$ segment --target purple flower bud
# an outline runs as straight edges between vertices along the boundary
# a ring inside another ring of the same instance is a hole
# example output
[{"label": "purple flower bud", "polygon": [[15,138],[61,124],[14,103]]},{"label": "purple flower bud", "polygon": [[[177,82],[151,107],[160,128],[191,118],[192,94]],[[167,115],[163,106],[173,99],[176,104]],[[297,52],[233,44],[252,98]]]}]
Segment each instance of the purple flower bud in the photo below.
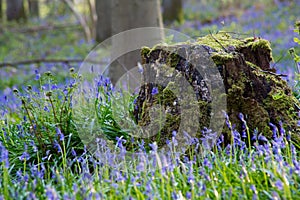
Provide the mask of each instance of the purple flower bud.
[{"label": "purple flower bud", "polygon": [[260,142],[264,142],[262,143],[267,142],[268,142],[268,140],[265,136],[261,135],[258,136],[258,141]]},{"label": "purple flower bud", "polygon": [[278,130],[276,126],[274,124],[270,122],[269,124],[272,130],[273,135],[272,136],[273,139],[276,139],[277,137]]},{"label": "purple flower bud", "polygon": [[152,151],[156,152],[158,148],[157,144],[156,143],[156,142],[153,143],[148,145],[152,148]]},{"label": "purple flower bud", "polygon": [[281,180],[277,180],[275,183],[275,186],[279,189],[277,190],[282,190],[283,188],[283,184]]},{"label": "purple flower bud", "polygon": [[255,193],[257,192],[255,185],[250,185],[250,189]]},{"label": "purple flower bud", "polygon": [[35,70],[35,80],[39,80],[40,79],[40,75],[38,71],[39,70]]},{"label": "purple flower bud", "polygon": [[49,186],[46,188],[46,196],[48,200],[58,200],[59,199],[57,194],[55,190],[56,189],[54,189]]},{"label": "purple flower bud", "polygon": [[49,112],[50,112],[49,108],[46,106],[44,106],[44,111]]},{"label": "purple flower bud", "polygon": [[63,141],[64,140],[64,136],[60,129],[60,128],[57,127],[56,130],[56,136],[60,139],[58,140]]},{"label": "purple flower bud", "polygon": [[159,92],[157,87],[153,87],[155,88],[152,88],[152,90],[151,94],[154,95],[158,94]]},{"label": "purple flower bud", "polygon": [[53,146],[54,144],[54,148],[55,148],[59,151],[57,152],[62,152],[62,149],[60,145],[57,141],[58,140],[55,140]]},{"label": "purple flower bud", "polygon": [[8,153],[7,149],[3,146],[1,142],[0,143],[0,162],[4,162],[5,164],[5,166],[8,170],[9,166],[9,160]]},{"label": "purple flower bud", "polygon": [[22,152],[24,153],[19,157],[19,160],[24,161],[25,159],[25,161],[29,159],[30,157],[30,156],[27,151]]},{"label": "purple flower bud", "polygon": [[186,198],[189,199],[193,198],[192,197],[192,196],[191,192],[187,192],[186,194]]},{"label": "purple flower bud", "polygon": [[123,143],[127,142],[125,141],[127,140],[123,139],[122,135],[121,137],[116,137],[117,144],[115,145],[121,148],[123,147]]},{"label": "purple flower bud", "polygon": [[73,147],[71,150],[72,155],[75,157],[77,156],[76,152]]}]

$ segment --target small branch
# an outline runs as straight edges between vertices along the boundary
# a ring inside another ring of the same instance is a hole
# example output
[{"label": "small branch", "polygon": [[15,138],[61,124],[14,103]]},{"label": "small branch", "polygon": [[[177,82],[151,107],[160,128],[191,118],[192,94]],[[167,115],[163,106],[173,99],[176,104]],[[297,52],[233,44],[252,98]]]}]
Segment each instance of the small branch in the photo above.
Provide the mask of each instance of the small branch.
[{"label": "small branch", "polygon": [[255,68],[251,66],[249,67],[252,68],[254,70],[259,70],[261,72],[269,74],[276,76],[283,77],[288,77],[288,75],[284,74],[277,74],[273,72],[260,69]]},{"label": "small branch", "polygon": [[64,25],[51,25],[37,26],[25,28],[20,29],[12,28],[8,28],[0,26],[0,30],[6,30],[6,29],[11,32],[27,33],[43,31],[55,30],[71,28],[72,29],[78,29],[82,27],[80,25],[72,24],[66,24]]},{"label": "small branch", "polygon": [[97,15],[95,6],[95,2],[93,1],[92,3],[92,0],[87,0],[89,11],[91,23],[90,26],[90,30],[93,38],[95,38],[96,33],[96,29]]},{"label": "small branch", "polygon": [[209,32],[211,36],[215,41],[216,42],[222,47],[224,51],[228,53],[228,50],[216,39],[213,35],[211,31],[209,31]]},{"label": "small branch", "polygon": [[76,63],[85,62],[98,64],[102,64],[103,63],[92,60],[74,59],[34,59],[32,60],[26,60],[14,62],[8,62],[0,63],[0,67],[9,67],[7,66],[15,67],[21,65],[37,64],[40,63],[63,63],[67,64],[72,63]]},{"label": "small branch", "polygon": [[82,26],[85,33],[86,38],[88,41],[92,39],[92,37],[91,30],[90,30],[88,25],[86,21],[82,15],[75,9],[75,6],[73,2],[69,0],[63,0],[64,3],[70,8],[81,25]]}]

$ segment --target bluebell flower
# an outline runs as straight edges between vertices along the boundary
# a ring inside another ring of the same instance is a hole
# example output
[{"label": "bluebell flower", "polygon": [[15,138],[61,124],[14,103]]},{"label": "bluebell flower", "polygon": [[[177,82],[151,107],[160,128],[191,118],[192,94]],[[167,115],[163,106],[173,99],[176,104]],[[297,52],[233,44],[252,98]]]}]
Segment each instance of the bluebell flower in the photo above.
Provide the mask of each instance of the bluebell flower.
[{"label": "bluebell flower", "polygon": [[221,134],[217,141],[217,146],[220,151],[221,148],[222,143],[223,145],[224,140],[224,136],[225,135]]},{"label": "bluebell flower", "polygon": [[117,144],[116,145],[116,146],[121,148],[122,146],[123,148],[123,143],[127,142],[125,141],[127,140],[123,139],[122,135],[121,137],[116,137]]},{"label": "bluebell flower", "polygon": [[49,112],[50,112],[49,108],[46,106],[44,106],[44,111]]},{"label": "bluebell flower", "polygon": [[38,71],[39,70],[35,70],[35,80],[39,80],[40,79],[40,75]]},{"label": "bluebell flower", "polygon": [[64,136],[60,129],[60,128],[57,127],[56,130],[56,136],[60,139],[58,140],[63,141],[64,140]]},{"label": "bluebell flower", "polygon": [[186,198],[189,199],[193,198],[192,197],[192,196],[191,192],[187,192],[186,194]]},{"label": "bluebell flower", "polygon": [[54,147],[55,148],[56,148],[58,152],[62,152],[62,149],[60,145],[57,141],[58,140],[54,140],[54,145],[53,143]]},{"label": "bluebell flower", "polygon": [[136,170],[139,172],[141,172],[145,170],[145,165],[143,161],[141,161],[141,163],[140,161],[136,167]]},{"label": "bluebell flower", "polygon": [[188,181],[187,179],[188,183],[193,183],[195,180],[194,176],[191,172],[188,177]]},{"label": "bluebell flower", "polygon": [[152,151],[157,152],[158,147],[156,143],[156,142],[153,143],[148,145],[152,148]]},{"label": "bluebell flower", "polygon": [[0,162],[4,162],[5,164],[5,166],[8,170],[9,166],[9,159],[8,155],[9,155],[7,150],[2,144],[0,140]]},{"label": "bluebell flower", "polygon": [[275,186],[279,189],[277,190],[282,190],[283,188],[283,184],[281,180],[277,180],[275,183]]},{"label": "bluebell flower", "polygon": [[259,142],[263,142],[264,143],[268,142],[268,139],[264,136],[260,134],[257,139],[258,139]]},{"label": "bluebell flower", "polygon": [[257,191],[255,185],[250,185],[250,189],[251,189],[253,193],[257,193]]},{"label": "bluebell flower", "polygon": [[19,160],[24,161],[25,159],[25,161],[29,159],[30,157],[30,156],[27,151],[22,152],[24,153],[19,157]]},{"label": "bluebell flower", "polygon": [[76,152],[73,147],[71,150],[72,155],[75,157],[77,156]]},{"label": "bluebell flower", "polygon": [[47,199],[50,200],[58,200],[59,198],[55,190],[56,189],[54,189],[49,186],[46,188],[46,193],[45,194]]},{"label": "bluebell flower", "polygon": [[51,90],[55,90],[59,88],[58,87],[56,84],[54,84],[51,86]]},{"label": "bluebell flower", "polygon": [[279,131],[282,136],[285,135],[285,130],[284,130],[282,121],[279,121],[279,127],[280,127]]},{"label": "bluebell flower", "polygon": [[158,94],[159,92],[157,87],[153,87],[155,88],[152,88],[152,90],[151,94],[154,95]]},{"label": "bluebell flower", "polygon": [[271,126],[272,132],[273,133],[272,138],[275,139],[277,138],[278,129],[277,128],[274,124],[270,122],[269,125]]},{"label": "bluebell flower", "polygon": [[227,114],[224,110],[223,113],[225,117],[225,122],[227,126],[229,129],[230,130],[232,130],[232,128],[229,118],[228,114]]},{"label": "bluebell flower", "polygon": [[209,160],[206,158],[204,158],[203,165],[209,168],[210,169],[212,169],[212,165],[210,161],[209,163]]}]

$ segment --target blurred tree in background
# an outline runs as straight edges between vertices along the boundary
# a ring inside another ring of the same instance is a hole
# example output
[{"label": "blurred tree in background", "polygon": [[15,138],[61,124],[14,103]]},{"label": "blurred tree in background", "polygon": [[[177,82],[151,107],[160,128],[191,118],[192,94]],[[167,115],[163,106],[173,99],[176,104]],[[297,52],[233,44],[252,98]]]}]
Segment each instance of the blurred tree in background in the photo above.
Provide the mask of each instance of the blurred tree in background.
[{"label": "blurred tree in background", "polygon": [[112,10],[112,1],[110,0],[96,0],[96,9],[97,15],[96,34],[96,41],[100,43],[101,42],[108,38],[112,35],[112,25],[111,21],[112,13],[111,8]]},{"label": "blurred tree in background", "polygon": [[[159,0],[149,0],[145,1],[135,0],[111,0],[112,5],[111,14],[111,34],[114,35],[124,31],[136,28],[147,27],[163,27]],[[135,50],[118,58],[117,62],[113,63],[109,70],[108,74],[111,80],[114,85],[118,79],[129,70],[137,65],[138,62],[141,62],[140,50]],[[129,40],[116,43],[113,40],[113,49],[121,47],[121,45],[125,46],[129,46],[132,41],[133,43],[136,39],[134,36],[126,38]],[[151,38],[155,40],[159,41],[162,35],[145,35],[145,38]],[[102,27],[98,27],[97,31],[104,31],[104,29],[99,29]],[[98,18],[102,16],[98,14]],[[102,11],[101,9],[98,13]]]},{"label": "blurred tree in background", "polygon": [[8,21],[15,21],[13,20],[20,22],[21,20],[26,21],[27,19],[26,12],[25,14],[24,1],[22,0],[6,0],[7,9],[6,10],[6,16]]},{"label": "blurred tree in background", "polygon": [[2,0],[0,0],[0,21],[2,21],[3,16],[2,9],[3,11],[2,4]]},{"label": "blurred tree in background", "polygon": [[[0,23],[1,40],[0,59],[3,64],[14,61],[51,59],[59,57],[64,60],[72,58],[83,59],[91,48],[115,34],[128,30],[141,27],[162,27],[162,20],[167,27],[197,38],[205,33],[223,31],[237,33],[242,37],[260,36],[272,41],[275,61],[280,59],[280,63],[275,65],[288,66],[288,59],[284,52],[293,45],[292,37],[287,36],[291,33],[290,21],[295,21],[298,15],[297,10],[298,1],[284,0],[267,0],[251,1],[225,0],[219,1],[203,0],[84,0],[0,0]],[[125,55],[117,60],[120,66],[135,66],[138,61],[139,54],[137,50],[135,58],[131,52],[132,57]],[[123,44],[111,44],[120,46],[127,45],[125,40]],[[26,22],[26,18],[28,22],[16,25],[15,22]]]},{"label": "blurred tree in background", "polygon": [[174,21],[182,22],[184,20],[183,17],[184,17],[183,12],[183,0],[164,0],[162,1],[163,13],[163,19],[165,24],[170,24]]},{"label": "blurred tree in background", "polygon": [[39,1],[37,0],[28,0],[28,4],[30,16],[35,17],[39,17]]}]

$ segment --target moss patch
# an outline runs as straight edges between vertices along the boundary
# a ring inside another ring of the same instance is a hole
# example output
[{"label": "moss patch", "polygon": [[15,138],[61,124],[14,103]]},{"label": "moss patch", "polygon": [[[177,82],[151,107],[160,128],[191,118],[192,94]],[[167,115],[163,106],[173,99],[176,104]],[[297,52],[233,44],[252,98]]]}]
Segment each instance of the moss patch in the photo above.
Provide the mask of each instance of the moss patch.
[{"label": "moss patch", "polygon": [[[235,126],[237,130],[242,131],[244,125],[239,118],[239,114],[243,113],[251,134],[257,129],[261,135],[262,134],[268,138],[272,138],[272,131],[269,124],[275,124],[279,130],[281,122],[286,130],[292,132],[294,141],[300,141],[299,128],[297,125],[299,108],[299,103],[293,95],[291,90],[286,82],[276,75],[276,71],[269,66],[272,59],[271,50],[269,41],[258,38],[250,38],[240,39],[232,38],[229,34],[221,32],[200,38],[194,43],[183,43],[172,45],[157,45],[151,49],[147,47],[142,49],[142,56],[145,64],[155,64],[160,63],[160,66],[151,67],[156,81],[159,80],[164,84],[159,90],[159,94],[154,97],[154,102],[161,102],[166,107],[174,110],[168,113],[168,123],[163,129],[161,133],[166,135],[170,135],[170,131],[174,130],[180,126],[180,114],[184,105],[172,105],[176,100],[176,94],[181,92],[173,80],[179,75],[184,76],[192,87],[197,95],[197,101],[181,102],[181,104],[197,104],[200,113],[197,119],[200,129],[210,125],[212,107],[211,96],[212,92],[204,81],[205,73],[209,71],[204,67],[203,71],[198,72],[196,68],[192,63],[202,63],[197,61],[202,59],[205,52],[201,51],[201,47],[209,51],[204,56],[210,57],[218,68],[224,84],[227,100],[227,113],[231,121]],[[150,93],[141,90],[139,98],[142,102],[152,98]],[[225,126],[223,133],[227,142],[231,142],[231,133]],[[196,134],[201,138],[201,130]],[[153,105],[147,104],[148,108]]]}]

